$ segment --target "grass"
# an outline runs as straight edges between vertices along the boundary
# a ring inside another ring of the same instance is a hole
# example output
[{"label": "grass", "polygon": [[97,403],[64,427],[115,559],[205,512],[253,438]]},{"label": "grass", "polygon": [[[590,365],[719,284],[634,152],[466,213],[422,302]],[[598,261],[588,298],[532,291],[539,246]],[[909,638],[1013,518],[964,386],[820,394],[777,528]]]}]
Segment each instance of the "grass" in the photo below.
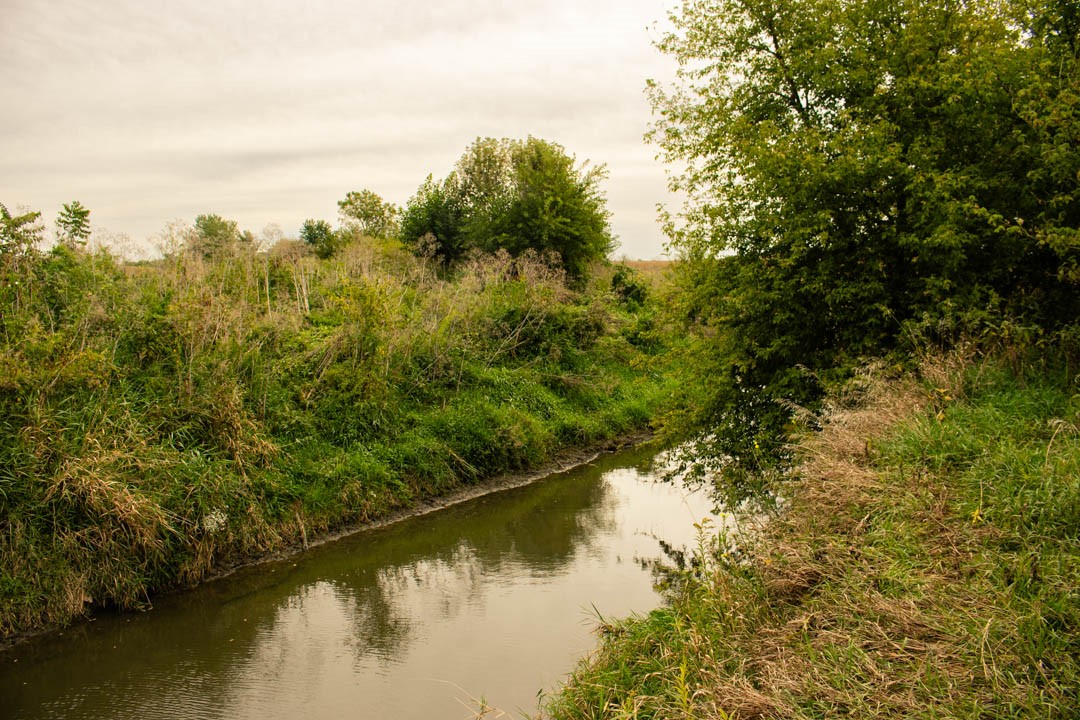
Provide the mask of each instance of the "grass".
[{"label": "grass", "polygon": [[71,621],[98,607],[139,608],[161,589],[198,582],[225,565],[306,542],[319,533],[368,520],[497,474],[533,468],[565,450],[604,442],[646,427],[672,382],[660,369],[664,339],[651,322],[653,303],[630,303],[611,289],[614,268],[598,267],[585,286],[569,285],[558,265],[538,257],[477,256],[449,275],[389,242],[360,239],[330,259],[318,259],[296,243],[284,242],[264,253],[249,247],[228,248],[214,258],[184,251],[152,264],[128,265],[108,256],[63,248],[16,258],[0,254],[0,518],[0,638]]},{"label": "grass", "polygon": [[600,648],[549,702],[545,715],[554,718],[1073,718],[1080,712],[1080,396],[1074,379],[1028,368],[1020,374],[1001,361],[948,361],[926,364],[919,379],[869,380],[859,387],[858,400],[834,401],[823,430],[798,439],[798,468],[784,487],[784,512],[734,539],[703,532],[693,568],[676,575],[669,605],[644,617],[602,624]]}]

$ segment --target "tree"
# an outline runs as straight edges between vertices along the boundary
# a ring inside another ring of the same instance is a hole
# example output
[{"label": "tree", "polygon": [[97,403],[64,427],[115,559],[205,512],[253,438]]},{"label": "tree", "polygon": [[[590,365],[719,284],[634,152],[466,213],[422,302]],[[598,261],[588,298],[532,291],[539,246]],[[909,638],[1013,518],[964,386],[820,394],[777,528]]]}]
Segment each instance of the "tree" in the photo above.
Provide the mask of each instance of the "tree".
[{"label": "tree", "polygon": [[515,255],[526,250],[557,252],[571,277],[581,278],[590,263],[604,259],[614,246],[605,199],[599,185],[605,176],[604,167],[578,166],[560,145],[531,137],[522,141],[478,138],[464,153],[449,176],[437,183],[430,175],[407,205],[402,217],[401,240],[416,247],[421,239],[435,237],[437,255],[449,265],[474,248],[491,252],[504,248]]},{"label": "tree", "polygon": [[701,332],[699,423],[715,427],[736,421],[749,429],[771,423],[746,418],[746,407],[761,407],[780,423],[787,403],[812,401],[829,372],[864,356],[886,353],[901,343],[905,327],[931,319],[993,310],[1052,328],[1080,315],[1080,298],[1069,278],[1077,253],[1076,128],[1065,108],[1077,107],[1075,51],[1052,50],[1037,23],[1072,0],[1051,0],[1031,14],[1020,4],[942,0],[687,0],[671,15],[674,28],[658,45],[680,63],[674,86],[648,85],[658,118],[649,135],[668,160],[686,168],[673,176],[672,187],[689,198],[680,214],[667,217],[666,228],[684,259],[685,314]]},{"label": "tree", "polygon": [[307,245],[313,248],[317,256],[324,259],[331,257],[336,251],[338,244],[338,238],[329,224],[322,220],[306,219],[300,232],[300,239]]},{"label": "tree", "polygon": [[187,243],[188,249],[198,253],[207,258],[217,257],[232,251],[241,246],[254,246],[254,236],[248,231],[241,232],[236,221],[228,220],[216,214],[201,214],[196,217],[195,223]]},{"label": "tree", "polygon": [[1036,222],[1023,228],[1060,257],[1059,277],[1075,284],[1080,283],[1080,144],[1080,6],[1073,0],[1050,0],[1030,12],[1032,64],[1039,70],[1028,74],[1028,84],[1016,93],[1016,111],[1029,128],[1037,161],[1026,177],[1033,195],[1039,200]]},{"label": "tree", "polygon": [[57,234],[60,242],[72,248],[85,246],[90,235],[89,210],[77,200],[64,205],[56,220]]},{"label": "tree", "polygon": [[400,233],[400,239],[420,254],[432,253],[446,265],[451,265],[463,257],[472,246],[465,232],[466,210],[455,173],[444,180],[437,183],[430,174],[408,202],[402,214]]},{"label": "tree", "polygon": [[12,215],[4,204],[0,202],[0,257],[17,258],[30,254],[43,237],[44,229],[40,223],[41,212],[27,212],[17,215]]},{"label": "tree", "polygon": [[510,199],[501,222],[502,232],[492,238],[494,244],[517,254],[527,249],[557,252],[570,277],[582,278],[589,264],[604,259],[615,246],[609,223],[609,216],[599,184],[606,176],[604,167],[575,167],[575,160],[559,145],[531,137],[513,145],[511,153],[511,186]]},{"label": "tree", "polygon": [[397,235],[399,210],[396,206],[383,200],[377,193],[366,190],[348,192],[344,200],[338,202],[340,219],[344,226],[362,235],[383,239],[392,238]]}]

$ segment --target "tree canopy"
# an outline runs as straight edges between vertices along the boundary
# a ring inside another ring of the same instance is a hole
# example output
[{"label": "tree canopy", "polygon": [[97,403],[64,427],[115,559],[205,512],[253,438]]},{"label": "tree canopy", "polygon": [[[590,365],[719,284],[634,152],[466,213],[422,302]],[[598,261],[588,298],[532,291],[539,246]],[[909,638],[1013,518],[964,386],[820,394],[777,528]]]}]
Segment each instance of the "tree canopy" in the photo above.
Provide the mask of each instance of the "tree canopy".
[{"label": "tree canopy", "polygon": [[254,247],[254,236],[248,231],[241,231],[236,221],[228,220],[217,214],[201,214],[196,217],[194,226],[187,234],[187,248],[207,258],[217,256],[227,252],[232,251],[241,246]]},{"label": "tree canopy", "polygon": [[329,223],[323,220],[307,219],[303,224],[300,233],[300,240],[313,249],[318,257],[325,259],[331,257],[337,249],[337,236]]},{"label": "tree canopy", "polygon": [[581,278],[590,263],[603,259],[616,245],[609,226],[609,215],[600,185],[606,174],[603,166],[580,165],[558,144],[531,137],[524,140],[478,138],[464,153],[451,173],[440,182],[429,176],[406,206],[401,219],[401,239],[419,251],[432,251],[449,265],[474,249],[489,251],[504,249],[516,255],[527,250],[558,253],[569,275]]},{"label": "tree canopy", "polygon": [[383,239],[394,237],[398,230],[398,208],[391,203],[384,201],[382,197],[370,190],[350,191],[344,199],[338,202],[340,220],[343,226],[362,235]]},{"label": "tree canopy", "polygon": [[40,223],[41,213],[34,211],[13,215],[4,204],[0,202],[0,259],[7,257],[19,257],[32,251],[42,238],[44,230]]},{"label": "tree canopy", "polygon": [[674,84],[649,83],[648,91],[657,117],[649,134],[667,160],[683,168],[670,183],[688,199],[680,212],[666,216],[666,230],[682,258],[683,310],[699,339],[686,399],[714,457],[754,458],[758,440],[784,426],[792,403],[812,403],[830,377],[842,375],[861,359],[902,349],[911,337],[945,342],[956,332],[1010,326],[1056,332],[1080,318],[1080,173],[1080,79],[1077,5],[1072,0],[684,0],[657,46],[679,63]]},{"label": "tree canopy", "polygon": [[670,87],[650,82],[649,91],[658,118],[649,134],[668,160],[686,167],[671,183],[689,198],[682,212],[668,217],[668,232],[686,261],[687,315],[710,330],[712,413],[731,411],[744,389],[765,387],[774,398],[803,399],[818,385],[812,371],[837,367],[853,358],[889,351],[913,323],[988,310],[1052,328],[1077,318],[1080,128],[1076,6],[1071,0],[980,2],[929,0],[686,0],[672,15],[674,29],[659,41],[659,48],[679,62],[678,81]]}]

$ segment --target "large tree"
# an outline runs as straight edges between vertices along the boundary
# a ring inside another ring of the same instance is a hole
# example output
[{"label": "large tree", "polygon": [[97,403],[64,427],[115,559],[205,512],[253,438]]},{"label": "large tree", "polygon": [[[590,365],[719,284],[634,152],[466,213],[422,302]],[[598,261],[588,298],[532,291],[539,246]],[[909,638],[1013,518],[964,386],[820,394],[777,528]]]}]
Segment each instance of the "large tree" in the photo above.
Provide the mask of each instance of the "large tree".
[{"label": "large tree", "polygon": [[253,248],[255,244],[254,236],[248,231],[241,231],[236,221],[226,219],[219,215],[210,213],[197,215],[194,226],[187,234],[187,248],[207,258],[216,257],[243,247]]},{"label": "large tree", "polygon": [[1080,312],[1077,269],[1080,151],[1076,0],[1021,4],[1021,0],[685,0],[672,15],[673,28],[658,44],[679,63],[676,83],[648,86],[657,119],[650,137],[677,168],[670,184],[688,198],[682,210],[666,218],[673,245],[683,256],[684,309],[701,337],[691,379],[697,423],[709,429],[703,438],[723,443],[714,454],[752,456],[758,436],[784,423],[790,403],[812,401],[828,374],[860,357],[885,353],[902,343],[912,327],[939,328],[976,318],[1008,317],[1047,328],[1074,322]]},{"label": "large tree", "polygon": [[479,138],[466,150],[447,179],[436,181],[430,176],[407,205],[402,218],[401,239],[424,251],[432,248],[445,262],[452,263],[472,249],[491,251],[504,249],[516,254],[529,249],[557,253],[570,276],[580,278],[591,263],[606,257],[615,244],[610,228],[606,202],[599,183],[605,178],[604,168],[581,165],[558,144],[531,137],[524,140]]},{"label": "large tree", "polygon": [[[1050,325],[1075,319],[1078,289],[1064,280],[1074,259],[1077,197],[1071,172],[1079,152],[1062,124],[1062,103],[1076,104],[1075,51],[1052,51],[1032,29],[1031,17],[1047,15],[1045,6],[1027,18],[1005,3],[935,0],[686,0],[672,16],[674,28],[658,45],[680,63],[674,86],[649,85],[658,119],[650,135],[669,160],[686,167],[671,184],[689,198],[682,214],[668,219],[674,243],[692,266],[691,315],[719,327],[717,355],[728,384],[766,386],[781,397],[804,394],[813,383],[799,365],[817,369],[892,347],[906,321],[930,315],[992,307]],[[1047,174],[1057,165],[1045,191],[1029,181]],[[1040,111],[1051,115],[1052,128],[1040,128]]]},{"label": "large tree", "polygon": [[600,182],[607,176],[602,166],[576,166],[575,160],[559,145],[534,138],[514,144],[511,151],[511,190],[501,227],[503,233],[494,239],[497,244],[515,253],[528,249],[557,252],[571,277],[582,277],[590,263],[604,259],[616,246],[610,227],[605,198],[600,189]]}]

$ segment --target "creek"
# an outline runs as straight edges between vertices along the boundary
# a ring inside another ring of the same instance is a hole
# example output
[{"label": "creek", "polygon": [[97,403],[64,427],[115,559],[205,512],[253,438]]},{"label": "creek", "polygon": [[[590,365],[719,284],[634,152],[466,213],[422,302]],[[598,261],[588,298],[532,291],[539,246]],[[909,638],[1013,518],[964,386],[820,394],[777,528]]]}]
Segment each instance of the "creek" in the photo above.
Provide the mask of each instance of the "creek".
[{"label": "creek", "polygon": [[647,612],[662,602],[653,587],[655,561],[663,559],[662,542],[680,549],[696,542],[694,524],[711,515],[708,495],[657,481],[649,468],[651,451],[634,449],[602,457],[587,465],[521,487],[484,496],[380,528],[362,531],[281,561],[256,565],[192,590],[155,599],[152,611],[126,614],[101,614],[91,622],[28,641],[0,655],[0,715],[13,718],[183,718],[472,718],[484,702],[512,717],[535,713],[543,692],[552,691],[597,643],[593,632],[600,619]]}]

